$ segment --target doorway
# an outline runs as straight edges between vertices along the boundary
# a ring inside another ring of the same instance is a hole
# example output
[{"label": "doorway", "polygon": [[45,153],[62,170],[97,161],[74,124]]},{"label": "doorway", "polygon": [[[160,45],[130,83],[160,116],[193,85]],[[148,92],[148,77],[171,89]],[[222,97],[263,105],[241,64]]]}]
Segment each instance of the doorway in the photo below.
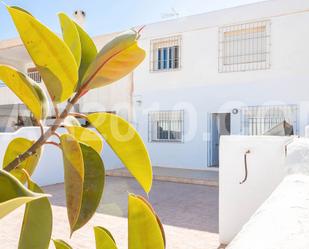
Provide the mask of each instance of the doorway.
[{"label": "doorway", "polygon": [[231,114],[229,113],[211,113],[209,117],[209,133],[210,137],[208,153],[208,167],[218,167],[219,165],[219,151],[220,139],[221,135],[230,135],[231,133]]}]

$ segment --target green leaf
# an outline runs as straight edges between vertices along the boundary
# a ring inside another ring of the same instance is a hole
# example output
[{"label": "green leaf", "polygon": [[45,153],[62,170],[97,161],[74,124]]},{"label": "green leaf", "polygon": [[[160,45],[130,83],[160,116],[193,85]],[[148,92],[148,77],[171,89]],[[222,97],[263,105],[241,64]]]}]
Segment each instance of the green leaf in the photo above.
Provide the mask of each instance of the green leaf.
[{"label": "green leaf", "polygon": [[139,36],[137,32],[132,31],[121,35],[115,38],[110,42],[104,46],[95,59],[91,64],[88,69],[82,81],[81,86],[86,91],[95,88],[101,87],[107,85],[116,81],[122,78],[131,72],[144,60],[145,56],[145,51],[138,47],[137,40]]},{"label": "green leaf", "polygon": [[144,198],[130,194],[129,197],[128,220],[129,241],[128,242],[129,244],[128,249],[164,249],[165,247],[164,235],[161,229],[162,229],[157,217],[150,205]]},{"label": "green leaf", "polygon": [[116,115],[108,113],[96,113],[88,115],[88,120],[97,130],[104,138],[123,163],[147,193],[151,190],[152,182],[152,168],[148,152],[142,139],[132,125],[122,118]]},{"label": "green leaf", "polygon": [[91,219],[99,205],[102,197],[105,179],[105,174],[104,165],[100,155],[92,148],[90,146],[80,143],[85,164],[85,172],[83,188],[83,193],[81,207],[78,220],[77,221],[73,228],[73,232],[80,228],[84,225]]},{"label": "green leaf", "polygon": [[81,27],[76,23],[75,24],[76,26],[78,31],[81,45],[81,61],[79,69],[79,77],[80,81],[79,82],[79,87],[81,82],[81,81],[90,65],[96,57],[97,55],[97,50],[96,46],[91,38],[83,28]]},{"label": "green leaf", "polygon": [[[52,229],[52,211],[50,203],[48,198],[43,198],[31,202],[26,205],[21,232],[20,234],[19,245],[18,249],[48,249],[51,237]],[[35,183],[28,179],[28,188],[32,191],[38,193],[43,193],[43,190]]]},{"label": "green leaf", "polygon": [[68,217],[72,232],[77,221],[80,212],[83,192],[84,176],[84,163],[81,149],[76,139],[72,136],[64,133],[61,137],[61,146],[63,154],[64,168],[64,177]]},{"label": "green leaf", "polygon": [[48,112],[48,102],[47,97],[44,92],[37,83],[17,70],[9,66],[4,65],[0,65],[0,80],[4,82],[29,109],[37,120],[41,120],[45,118]]},{"label": "green leaf", "polygon": [[9,173],[3,170],[0,170],[0,219],[22,205],[27,203],[44,197],[48,197],[49,195],[35,193],[31,191],[26,188],[13,176]]},{"label": "green leaf", "polygon": [[[6,150],[3,161],[3,169],[17,157],[21,154],[27,151],[34,143],[34,141],[29,140],[25,138],[14,138],[9,144]],[[25,174],[24,173],[21,169],[21,168],[26,170],[30,176],[31,175],[32,175],[38,163],[41,153],[41,148],[37,149],[37,153],[27,158],[27,159],[20,163],[19,167],[12,170],[10,173],[23,183],[25,183],[27,179]]]},{"label": "green leaf", "polygon": [[103,146],[103,142],[100,136],[95,132],[89,129],[83,127],[73,126],[67,126],[66,128],[70,134],[74,136],[79,142],[86,144],[90,146],[99,153],[101,153]]},{"label": "green leaf", "polygon": [[62,240],[53,240],[54,244],[56,249],[74,249],[64,241]]},{"label": "green leaf", "polygon": [[80,66],[81,60],[81,44],[80,40],[79,33],[76,26],[74,21],[65,14],[63,13],[59,13],[58,15],[60,22],[64,41],[68,46],[73,54],[78,67]]},{"label": "green leaf", "polygon": [[104,166],[101,157],[94,149],[87,145],[78,142],[72,135],[65,134],[61,136],[61,144],[63,152],[65,172],[65,182],[66,196],[69,220],[72,233],[87,223],[94,214],[100,202],[102,196],[105,178]]},{"label": "green leaf", "polygon": [[114,239],[110,232],[106,229],[102,227],[97,227],[94,227],[95,238],[96,242],[96,249],[117,249],[117,247]]},{"label": "green leaf", "polygon": [[52,100],[58,103],[67,100],[73,94],[78,82],[78,68],[74,57],[67,45],[53,32],[28,13],[20,8],[12,7],[7,7],[8,10],[13,20],[23,42],[27,50],[41,75]]}]

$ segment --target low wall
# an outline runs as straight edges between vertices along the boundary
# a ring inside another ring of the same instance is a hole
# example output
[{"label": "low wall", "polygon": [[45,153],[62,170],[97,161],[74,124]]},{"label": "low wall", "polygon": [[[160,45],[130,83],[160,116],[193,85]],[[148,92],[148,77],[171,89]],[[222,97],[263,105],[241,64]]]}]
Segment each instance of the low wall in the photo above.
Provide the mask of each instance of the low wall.
[{"label": "low wall", "polygon": [[287,175],[276,189],[263,205],[259,208],[237,236],[230,244],[227,248],[230,249],[294,249],[302,249],[309,248],[309,158],[309,139],[299,139],[288,146],[288,154],[285,167]]},{"label": "low wall", "polygon": [[[286,145],[290,143],[293,138],[285,137],[257,136],[222,136],[220,143],[219,202],[219,236],[221,244],[229,244],[241,229],[243,225],[247,222],[254,213],[275,189],[285,176],[284,164],[286,149]],[[245,168],[244,155],[249,149],[250,153],[247,156],[247,167],[248,171],[247,180],[242,184],[239,183],[245,178]]]},{"label": "low wall", "polygon": [[[54,184],[63,182],[64,179],[63,170],[62,154],[59,149],[52,145],[45,145],[44,149],[37,168],[33,175],[33,179],[41,186]],[[6,150],[7,146],[11,140],[17,137],[22,137],[34,140],[40,136],[40,129],[36,127],[24,127],[13,133],[0,133],[0,161],[2,165],[4,155]],[[123,167],[121,162],[105,142],[102,153],[102,156],[106,170],[118,168]],[[61,128],[58,130],[60,134],[61,133],[65,132],[65,128]],[[53,141],[57,141],[57,138],[52,138]]]}]

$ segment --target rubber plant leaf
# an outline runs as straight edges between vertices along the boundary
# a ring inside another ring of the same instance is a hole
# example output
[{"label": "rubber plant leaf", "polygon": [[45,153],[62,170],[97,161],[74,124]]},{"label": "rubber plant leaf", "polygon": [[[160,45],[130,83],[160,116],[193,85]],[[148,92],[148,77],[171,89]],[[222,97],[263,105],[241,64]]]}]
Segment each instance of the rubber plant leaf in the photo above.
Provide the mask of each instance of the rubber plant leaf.
[{"label": "rubber plant leaf", "polygon": [[90,65],[93,62],[97,55],[97,49],[95,44],[91,38],[85,30],[76,23],[75,24],[78,31],[81,45],[81,60],[79,70],[79,83],[78,87],[80,87],[81,81]]},{"label": "rubber plant leaf", "polygon": [[128,249],[165,249],[165,244],[164,237],[162,232],[160,224],[158,222],[157,217],[151,207],[152,206],[141,197],[131,194],[129,195],[128,220],[128,232],[129,230],[128,239]]},{"label": "rubber plant leaf", "polygon": [[[34,141],[29,140],[25,138],[14,138],[9,144],[6,150],[3,161],[3,169],[5,169],[7,165],[8,165],[21,154],[27,151],[34,143]],[[13,169],[10,173],[23,183],[25,183],[27,179],[26,175],[24,173],[21,169],[22,169],[26,170],[29,175],[32,175],[38,163],[41,153],[42,148],[39,148],[36,152],[36,153],[32,155],[22,162],[20,164],[18,168]]]},{"label": "rubber plant leaf", "polygon": [[70,245],[65,242],[66,241],[61,240],[57,239],[59,240],[53,240],[54,244],[56,249],[73,249]]},{"label": "rubber plant leaf", "polygon": [[116,115],[108,113],[95,113],[87,116],[88,121],[90,122],[92,126],[96,128],[98,132],[102,135],[105,140],[127,168],[136,179],[142,187],[148,194],[151,189],[152,183],[152,168],[150,158],[145,145],[142,139],[133,126],[126,121],[122,118]]},{"label": "rubber plant leaf", "polygon": [[[48,198],[42,198],[31,202],[26,204],[26,206],[22,226],[20,236],[18,249],[30,249],[28,248],[37,249],[48,249],[51,237],[52,231],[52,212],[51,205]],[[38,193],[43,193],[43,190],[35,183],[28,178],[28,188],[32,191]]]},{"label": "rubber plant leaf", "polygon": [[2,218],[16,209],[22,205],[41,198],[48,197],[49,195],[32,192],[32,191],[27,189],[19,180],[9,173],[3,170],[0,170],[0,218]]},{"label": "rubber plant leaf", "polygon": [[39,85],[31,79],[20,72],[16,69],[12,67],[4,65],[0,65],[0,80],[4,82],[15,94],[25,105],[33,114],[36,119],[39,120],[46,118],[48,111],[48,102],[47,97],[45,93]]},{"label": "rubber plant leaf", "polygon": [[63,134],[61,137],[61,145],[63,153],[66,197],[69,221],[71,229],[71,234],[78,229],[85,225],[91,218],[94,214],[100,202],[102,195],[104,186],[105,176],[104,166],[100,155],[91,147],[85,144],[79,143],[71,134]]},{"label": "rubber plant leaf", "polygon": [[79,33],[75,24],[75,22],[64,13],[59,13],[58,15],[60,22],[62,31],[63,39],[70,49],[72,53],[73,54],[78,67],[80,66],[81,60],[81,44],[80,40]]},{"label": "rubber plant leaf", "polygon": [[94,227],[95,238],[96,242],[96,249],[117,249],[117,247],[114,239],[110,232],[106,229],[102,227],[96,226],[98,227]]},{"label": "rubber plant leaf", "polygon": [[120,35],[113,39],[113,40],[103,47],[89,67],[83,78],[81,85],[84,91],[108,85],[122,78],[127,75],[131,72],[144,60],[145,56],[145,51],[138,46],[137,40],[139,36],[138,32],[131,31]]},{"label": "rubber plant leaf", "polygon": [[79,120],[72,116],[68,116],[64,119],[63,124],[63,126],[67,127],[74,126],[81,126]]},{"label": "rubber plant leaf", "polygon": [[68,46],[53,32],[34,17],[24,10],[13,6],[14,7],[7,7],[26,49],[31,57],[42,78],[52,100],[57,103],[66,101],[69,97],[70,98],[76,87],[78,82],[78,68],[74,57]]},{"label": "rubber plant leaf", "polygon": [[103,142],[100,136],[94,131],[83,127],[75,126],[67,126],[66,128],[70,134],[74,136],[79,142],[86,144],[90,146],[99,153],[101,153],[103,146]]}]

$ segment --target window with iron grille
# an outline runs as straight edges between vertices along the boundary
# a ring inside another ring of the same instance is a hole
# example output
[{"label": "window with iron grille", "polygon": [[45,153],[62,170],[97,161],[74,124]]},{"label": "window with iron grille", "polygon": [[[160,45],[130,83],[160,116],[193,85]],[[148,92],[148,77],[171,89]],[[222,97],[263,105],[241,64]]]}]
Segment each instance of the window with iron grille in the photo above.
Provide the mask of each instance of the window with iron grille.
[{"label": "window with iron grille", "polygon": [[35,82],[40,83],[42,82],[42,79],[40,74],[38,70],[36,69],[38,68],[32,67],[34,68],[29,68],[27,69],[27,73],[28,77],[29,77],[35,81]]},{"label": "window with iron grille", "polygon": [[155,111],[149,113],[149,142],[183,142],[183,136],[184,138],[183,131],[184,113],[183,109],[178,111]]},{"label": "window with iron grille", "polygon": [[284,121],[288,123],[293,126],[294,133],[298,134],[298,105],[279,105],[277,106],[256,106],[244,107],[242,110],[242,130],[244,135],[262,135],[270,129]]},{"label": "window with iron grille", "polygon": [[270,36],[271,35],[270,28],[270,20],[257,22],[223,27],[219,29],[219,72],[233,72],[257,70],[264,70],[270,68],[270,49],[271,45]]},{"label": "window with iron grille", "polygon": [[150,64],[150,71],[154,72],[155,71],[167,71],[179,69],[181,66],[181,36],[173,36],[168,38],[156,39],[151,41]]}]

